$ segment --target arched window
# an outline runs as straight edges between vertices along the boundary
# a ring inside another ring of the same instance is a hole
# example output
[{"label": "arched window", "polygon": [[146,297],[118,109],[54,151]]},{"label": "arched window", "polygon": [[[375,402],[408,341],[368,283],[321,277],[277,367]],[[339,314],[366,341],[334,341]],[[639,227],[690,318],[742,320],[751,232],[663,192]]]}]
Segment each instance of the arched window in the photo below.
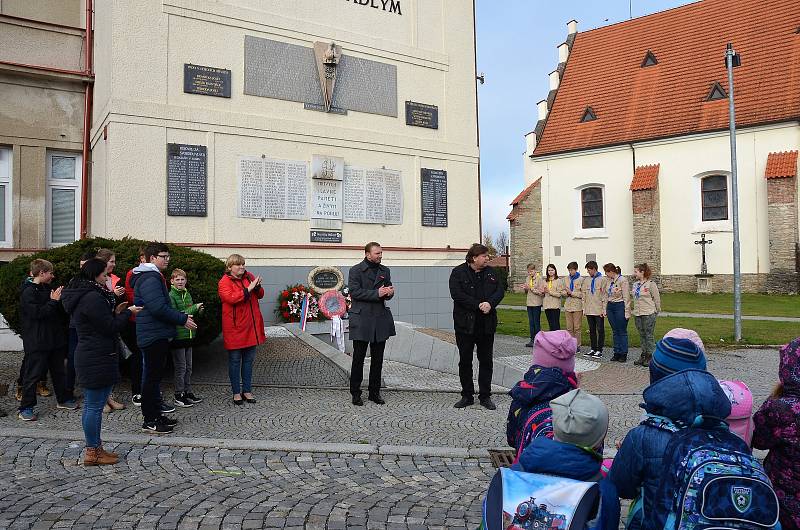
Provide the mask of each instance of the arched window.
[{"label": "arched window", "polygon": [[726,175],[711,175],[702,178],[701,183],[701,189],[702,221],[716,221],[729,219],[728,206],[728,183]]},{"label": "arched window", "polygon": [[587,229],[604,228],[603,209],[603,188],[598,186],[582,188],[581,193],[581,206],[582,228]]}]

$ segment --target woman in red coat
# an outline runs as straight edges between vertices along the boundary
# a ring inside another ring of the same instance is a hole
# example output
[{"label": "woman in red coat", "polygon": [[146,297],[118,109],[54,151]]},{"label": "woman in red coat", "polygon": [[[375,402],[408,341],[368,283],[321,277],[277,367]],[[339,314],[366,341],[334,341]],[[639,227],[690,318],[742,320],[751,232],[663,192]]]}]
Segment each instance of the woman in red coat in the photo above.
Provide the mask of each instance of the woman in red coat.
[{"label": "woman in red coat", "polygon": [[242,405],[245,400],[249,403],[257,402],[252,393],[252,368],[256,352],[256,346],[263,343],[266,339],[263,319],[259,306],[259,301],[264,295],[264,290],[261,285],[262,279],[245,270],[245,259],[241,255],[233,254],[226,259],[226,274],[219,280],[218,291],[222,304],[222,329],[224,345],[229,354],[229,374],[233,395],[234,404]]}]

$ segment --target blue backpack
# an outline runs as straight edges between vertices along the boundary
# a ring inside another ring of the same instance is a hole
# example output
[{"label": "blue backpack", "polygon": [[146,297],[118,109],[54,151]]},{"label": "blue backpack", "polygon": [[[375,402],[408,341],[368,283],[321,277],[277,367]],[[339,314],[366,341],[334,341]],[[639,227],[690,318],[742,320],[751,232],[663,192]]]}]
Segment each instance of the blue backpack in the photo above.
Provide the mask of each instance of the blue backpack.
[{"label": "blue backpack", "polygon": [[534,439],[543,436],[553,439],[552,414],[552,410],[548,402],[530,408],[525,414],[521,415],[524,419],[524,423],[518,433],[515,442],[516,455],[513,463],[517,463],[526,447],[531,444]]},{"label": "blue backpack", "polygon": [[762,466],[752,455],[749,447],[743,440],[728,430],[727,424],[719,420],[706,419],[698,424],[678,430],[668,444],[663,458],[664,479],[660,485],[654,517],[666,518],[651,526],[668,530],[709,530],[713,529],[764,530],[780,528],[778,499]]}]

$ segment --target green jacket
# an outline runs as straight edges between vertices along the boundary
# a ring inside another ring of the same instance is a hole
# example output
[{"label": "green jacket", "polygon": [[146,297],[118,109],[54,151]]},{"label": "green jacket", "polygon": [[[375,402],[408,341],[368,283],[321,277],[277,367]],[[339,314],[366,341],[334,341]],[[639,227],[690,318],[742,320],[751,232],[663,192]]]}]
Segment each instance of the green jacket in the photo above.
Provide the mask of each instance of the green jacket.
[{"label": "green jacket", "polygon": [[[199,304],[194,304],[191,296],[187,289],[179,290],[172,285],[169,294],[170,300],[172,307],[181,312],[191,315],[198,313],[199,308]],[[177,333],[176,340],[192,339],[196,334],[196,330],[191,330],[187,329],[183,326],[177,326]]]}]

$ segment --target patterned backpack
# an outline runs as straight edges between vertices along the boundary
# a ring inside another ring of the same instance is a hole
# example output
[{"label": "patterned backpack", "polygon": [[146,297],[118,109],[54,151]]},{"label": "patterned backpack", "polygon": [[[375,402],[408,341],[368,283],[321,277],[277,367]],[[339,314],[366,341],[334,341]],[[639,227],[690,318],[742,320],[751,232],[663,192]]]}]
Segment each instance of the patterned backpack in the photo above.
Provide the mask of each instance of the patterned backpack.
[{"label": "patterned backpack", "polygon": [[553,439],[552,414],[552,410],[548,402],[533,407],[528,410],[525,418],[525,422],[517,435],[515,442],[516,455],[513,463],[517,463],[524,449],[536,438],[543,436]]},{"label": "patterned backpack", "polygon": [[725,423],[718,420],[701,419],[692,426],[678,430],[668,443],[663,459],[664,475],[655,504],[655,518],[666,518],[650,526],[672,530],[718,530],[722,529],[763,530],[778,528],[779,507],[777,497],[763,468],[742,439],[729,431]]}]

